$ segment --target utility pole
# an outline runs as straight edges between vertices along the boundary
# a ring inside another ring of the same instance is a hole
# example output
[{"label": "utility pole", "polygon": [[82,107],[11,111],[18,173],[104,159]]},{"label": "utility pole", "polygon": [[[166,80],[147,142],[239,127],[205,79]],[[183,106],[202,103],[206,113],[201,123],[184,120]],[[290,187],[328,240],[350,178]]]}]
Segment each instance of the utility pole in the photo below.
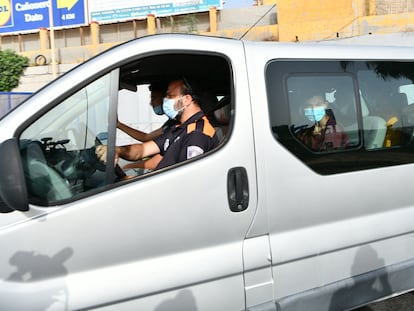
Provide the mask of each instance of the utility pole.
[{"label": "utility pole", "polygon": [[50,38],[51,56],[52,72],[52,76],[54,80],[57,76],[56,64],[55,47],[54,29],[53,10],[53,5],[52,0],[49,0],[48,6],[49,12],[49,22]]}]

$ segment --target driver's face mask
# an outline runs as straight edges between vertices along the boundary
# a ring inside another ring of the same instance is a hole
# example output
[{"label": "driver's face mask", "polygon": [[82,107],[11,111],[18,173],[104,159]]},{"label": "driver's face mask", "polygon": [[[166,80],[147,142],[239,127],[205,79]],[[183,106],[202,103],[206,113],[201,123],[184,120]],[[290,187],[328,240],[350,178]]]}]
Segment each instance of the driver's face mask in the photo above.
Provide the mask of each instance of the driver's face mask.
[{"label": "driver's face mask", "polygon": [[316,107],[305,108],[304,111],[306,117],[312,122],[317,122],[321,121],[325,114],[325,107],[320,106],[316,106]]},{"label": "driver's face mask", "polygon": [[[175,99],[171,98],[164,98],[162,108],[165,114],[171,119],[176,119],[180,117],[179,112],[183,112],[181,111],[185,108],[184,106],[179,109],[180,110],[175,110]],[[182,100],[183,95],[177,100]]]}]

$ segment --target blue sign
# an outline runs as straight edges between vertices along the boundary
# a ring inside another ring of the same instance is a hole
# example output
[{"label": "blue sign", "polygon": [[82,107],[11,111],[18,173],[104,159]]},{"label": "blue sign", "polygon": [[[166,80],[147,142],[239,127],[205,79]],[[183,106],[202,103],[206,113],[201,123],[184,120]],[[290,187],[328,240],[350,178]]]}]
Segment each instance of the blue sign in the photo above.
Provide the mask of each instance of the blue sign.
[{"label": "blue sign", "polygon": [[166,16],[204,11],[208,11],[211,7],[222,8],[222,0],[141,0],[139,6],[132,6],[130,0],[109,0],[105,1],[99,0],[89,0],[89,12],[91,21],[103,22],[107,23],[135,19],[144,19],[150,14],[157,16]]},{"label": "blue sign", "polygon": [[[27,32],[36,31],[41,28],[49,28],[49,0],[0,0],[0,33],[6,33]],[[52,0],[53,26],[57,28],[80,25],[86,25],[85,10],[85,0]]]}]

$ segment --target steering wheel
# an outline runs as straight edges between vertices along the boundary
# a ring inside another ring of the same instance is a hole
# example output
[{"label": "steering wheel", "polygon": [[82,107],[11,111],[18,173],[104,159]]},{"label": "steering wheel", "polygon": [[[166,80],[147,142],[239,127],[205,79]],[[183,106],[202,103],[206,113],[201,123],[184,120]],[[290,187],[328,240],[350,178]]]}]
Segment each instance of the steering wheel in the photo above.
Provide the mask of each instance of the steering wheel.
[{"label": "steering wheel", "polygon": [[[100,170],[101,171],[105,171],[106,169],[106,165],[99,160],[96,155],[95,152],[97,146],[102,145],[102,143],[100,139],[99,139],[97,135],[95,138],[95,143],[93,147],[91,148],[93,152],[95,159],[98,163],[95,164],[96,169]],[[125,173],[118,164],[116,164],[114,170],[116,176],[118,180],[122,180],[121,179],[126,177],[127,176]]]}]

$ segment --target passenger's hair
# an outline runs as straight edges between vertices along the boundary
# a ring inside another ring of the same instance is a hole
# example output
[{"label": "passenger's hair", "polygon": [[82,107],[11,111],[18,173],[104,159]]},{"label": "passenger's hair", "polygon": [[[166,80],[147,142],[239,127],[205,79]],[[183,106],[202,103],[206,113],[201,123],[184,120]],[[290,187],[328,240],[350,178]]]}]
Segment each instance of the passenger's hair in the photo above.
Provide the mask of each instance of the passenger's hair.
[{"label": "passenger's hair", "polygon": [[169,84],[163,81],[158,81],[150,84],[149,87],[148,87],[151,92],[154,91],[158,91],[162,93],[163,94],[165,94],[167,90],[168,85]]},{"label": "passenger's hair", "polygon": [[325,99],[320,95],[315,95],[311,97],[306,101],[307,106],[308,105],[322,105],[326,103]]}]

